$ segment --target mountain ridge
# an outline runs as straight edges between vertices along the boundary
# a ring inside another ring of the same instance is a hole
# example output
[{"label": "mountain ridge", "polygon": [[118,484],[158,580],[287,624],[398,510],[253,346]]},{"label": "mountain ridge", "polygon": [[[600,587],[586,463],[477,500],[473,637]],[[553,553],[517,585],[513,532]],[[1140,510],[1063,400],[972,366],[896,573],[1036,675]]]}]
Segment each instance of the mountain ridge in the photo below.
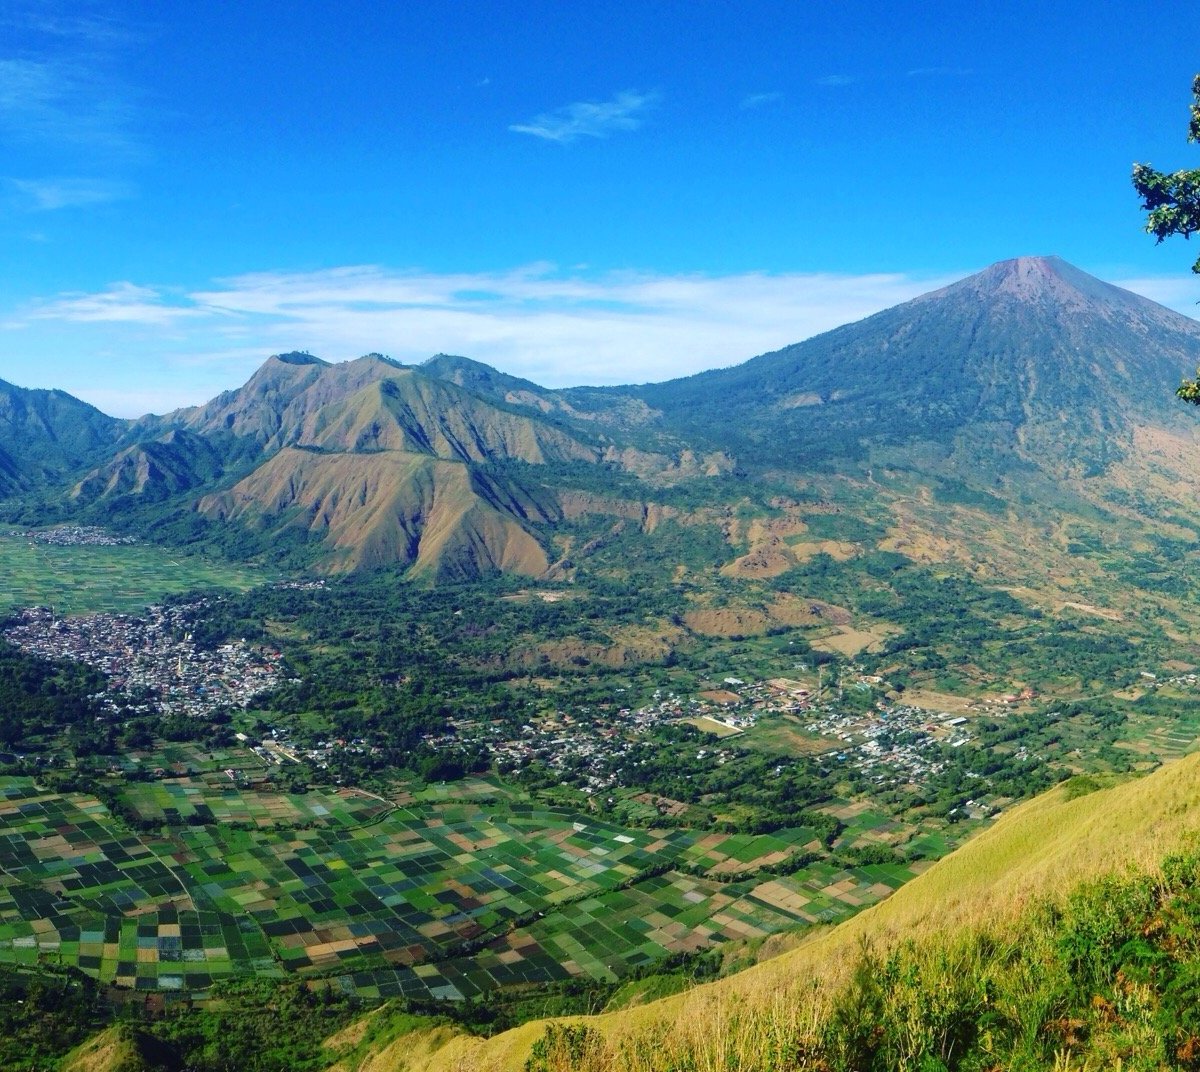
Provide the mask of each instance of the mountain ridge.
[{"label": "mountain ridge", "polygon": [[[328,569],[385,565],[385,531],[391,533],[393,561],[440,574],[401,534],[421,517],[426,494],[412,478],[415,468],[449,482],[443,501],[458,501],[487,482],[413,459],[417,455],[478,471],[507,466],[506,486],[522,488],[513,501],[548,502],[565,495],[634,483],[613,497],[656,501],[665,486],[732,476],[746,494],[762,479],[802,480],[819,471],[870,481],[875,470],[895,467],[1011,496],[1031,482],[1079,493],[1078,482],[1107,477],[1123,459],[1144,459],[1145,444],[1165,435],[1186,441],[1192,426],[1169,389],[1200,362],[1200,323],[1090,276],[1057,257],[1023,257],[1007,261],[871,317],[733,366],[641,387],[547,389],[463,357],[441,354],[413,367],[376,354],[334,364],[302,352],[271,356],[239,387],[198,406],[121,423],[88,408],[91,430],[78,442],[59,435],[53,417],[70,396],[38,397],[44,423],[41,465],[15,432],[6,436],[0,407],[0,480],[9,494],[70,479],[65,510],[117,517],[139,504],[209,517],[262,534],[308,527],[316,560]],[[479,574],[515,562],[527,574],[539,560],[528,540],[556,559],[549,546],[563,522],[561,509],[510,510],[481,498],[472,511],[441,515],[491,519],[462,538],[425,544],[475,548]],[[360,484],[389,503],[362,502],[351,524],[347,499],[339,500],[336,538],[326,524],[330,473],[349,479],[356,464],[372,475]],[[275,516],[246,498],[254,488],[274,505]],[[318,466],[310,452],[359,459]],[[392,493],[406,486],[416,499],[405,504]],[[495,541],[511,537],[521,549],[507,552]],[[395,479],[381,479],[381,467],[395,463]]]}]

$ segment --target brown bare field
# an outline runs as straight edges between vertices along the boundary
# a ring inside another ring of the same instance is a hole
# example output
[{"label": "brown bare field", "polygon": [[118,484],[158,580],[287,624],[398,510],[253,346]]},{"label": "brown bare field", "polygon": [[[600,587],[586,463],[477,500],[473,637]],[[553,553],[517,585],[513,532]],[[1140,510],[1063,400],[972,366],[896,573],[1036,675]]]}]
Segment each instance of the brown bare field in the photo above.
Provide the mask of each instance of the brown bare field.
[{"label": "brown bare field", "polygon": [[974,714],[974,703],[972,699],[932,690],[916,688],[905,691],[902,703],[934,712],[946,712],[965,715]]},{"label": "brown bare field", "polygon": [[837,740],[809,734],[797,726],[788,724],[780,719],[760,720],[750,731],[746,731],[744,744],[753,748],[760,748],[770,752],[779,751],[794,755],[817,755],[834,750],[842,744]]},{"label": "brown bare field", "polygon": [[897,630],[890,630],[881,624],[875,624],[870,630],[842,627],[838,632],[812,642],[812,647],[820,650],[853,656],[876,645],[880,645]]},{"label": "brown bare field", "polygon": [[683,617],[684,622],[688,629],[701,635],[727,637],[760,635],[766,631],[769,625],[769,620],[766,614],[761,611],[748,608],[725,607],[719,608],[699,609],[687,612]]},{"label": "brown bare field", "polygon": [[1119,621],[1124,620],[1124,616],[1120,611],[1084,603],[1071,601],[1066,601],[1059,604],[1056,608],[1056,613],[1064,609],[1073,610],[1099,617],[1111,621]]},{"label": "brown bare field", "polygon": [[699,716],[701,717],[683,720],[687,723],[706,733],[712,734],[720,738],[724,738],[742,735],[746,732],[741,729],[728,725],[708,716]]}]

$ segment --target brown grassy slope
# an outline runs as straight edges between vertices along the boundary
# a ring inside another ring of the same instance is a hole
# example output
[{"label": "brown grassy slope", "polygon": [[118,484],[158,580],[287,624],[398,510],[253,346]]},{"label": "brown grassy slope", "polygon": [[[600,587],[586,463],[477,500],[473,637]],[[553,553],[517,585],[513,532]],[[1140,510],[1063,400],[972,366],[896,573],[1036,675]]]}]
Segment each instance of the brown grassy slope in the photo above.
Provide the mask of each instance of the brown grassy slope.
[{"label": "brown grassy slope", "polygon": [[502,493],[476,481],[466,465],[401,451],[326,455],[285,448],[228,491],[204,497],[198,507],[209,518],[235,521],[279,531],[298,526],[318,535],[331,552],[324,567],[334,572],[398,563],[430,575],[471,575],[494,568],[530,575],[542,574],[549,564],[543,548],[517,517],[518,509],[537,521],[546,519],[541,505],[508,489]]},{"label": "brown grassy slope", "polygon": [[500,458],[538,464],[559,460],[597,461],[597,452],[551,426],[532,418],[498,409],[452,386],[406,369],[310,411],[288,433],[290,443],[353,451],[387,449],[433,454],[440,458],[479,462]]},{"label": "brown grassy slope", "polygon": [[119,1025],[110,1028],[93,1037],[63,1057],[59,1066],[60,1072],[142,1072],[149,1067],[141,1052],[139,1047],[127,1028]]},{"label": "brown grassy slope", "polygon": [[138,442],[123,449],[102,465],[88,472],[71,490],[71,498],[82,503],[128,495],[173,494],[190,488],[220,473],[222,468],[218,452],[204,438],[181,429],[173,429],[152,440]]},{"label": "brown grassy slope", "polygon": [[[145,418],[139,423],[152,427],[183,427],[200,434],[227,432],[239,437],[248,437],[265,444],[278,433],[282,424],[282,412],[297,398],[318,382],[333,366],[314,358],[299,360],[289,355],[269,357],[241,388],[224,392],[205,404],[175,411],[160,418]],[[368,371],[378,379],[379,370],[372,361]],[[359,368],[365,373],[369,368],[365,365]]]},{"label": "brown grassy slope", "polygon": [[352,1047],[329,1070],[329,1072],[402,1072],[421,1067],[453,1038],[453,1030],[443,1025],[430,1030],[403,1034],[397,1038],[380,1042],[375,1046],[355,1046],[351,1036],[346,1036],[344,1041],[335,1037],[330,1048],[337,1049],[340,1041]]},{"label": "brown grassy slope", "polygon": [[[798,948],[725,980],[628,1011],[587,1018],[587,1024],[611,1040],[649,1039],[653,1058],[640,1064],[618,1063],[614,1068],[667,1068],[672,1052],[694,1051],[704,1038],[720,1037],[724,1024],[749,1022],[747,1009],[764,1023],[845,978],[862,940],[881,945],[987,921],[1011,918],[1034,898],[1059,892],[1089,877],[1130,867],[1152,868],[1167,853],[1200,829],[1200,755],[1193,755],[1143,778],[1071,800],[1058,788],[1010,811],[984,832],[882,902],[837,927],[815,934]],[[487,1040],[458,1036],[413,1069],[465,1072],[472,1070],[519,1070],[546,1024],[537,1021]],[[737,1045],[753,1045],[753,1038],[732,1041],[712,1071],[735,1067]],[[627,1056],[635,1047],[622,1046]]]},{"label": "brown grassy slope", "polygon": [[598,454],[560,430],[530,416],[511,413],[461,388],[373,354],[350,362],[296,364],[276,356],[268,360],[242,388],[219,396],[204,406],[169,415],[160,422],[202,434],[227,433],[256,440],[265,452],[296,444],[339,450],[393,449],[424,453],[447,459],[481,461],[500,457],[538,463],[550,460],[597,460]]}]

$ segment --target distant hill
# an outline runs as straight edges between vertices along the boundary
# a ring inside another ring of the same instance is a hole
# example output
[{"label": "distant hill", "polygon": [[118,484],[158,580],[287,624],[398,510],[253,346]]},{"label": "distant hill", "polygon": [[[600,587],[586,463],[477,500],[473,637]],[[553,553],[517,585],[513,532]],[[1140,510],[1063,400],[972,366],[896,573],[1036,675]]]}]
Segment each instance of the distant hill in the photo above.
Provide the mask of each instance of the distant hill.
[{"label": "distant hill", "polygon": [[11,493],[57,481],[114,448],[128,422],[107,416],[92,406],[61,391],[24,389],[0,380],[0,493]]},{"label": "distant hill", "polygon": [[265,532],[283,534],[297,529],[324,542],[324,568],[340,571],[400,564],[434,579],[465,579],[496,570],[539,576],[550,566],[548,557],[529,525],[552,520],[554,507],[540,503],[535,495],[513,484],[503,489],[495,480],[462,464],[411,451],[391,450],[363,454],[313,452],[289,447],[280,451],[229,490],[205,495],[198,504],[199,513],[217,521],[243,523]]},{"label": "distant hill", "polygon": [[126,446],[76,481],[71,493],[78,506],[117,513],[162,502],[214,521],[241,526],[265,540],[302,536],[315,548],[322,569],[338,571],[400,564],[430,577],[469,577],[497,569],[539,575],[550,563],[534,528],[558,516],[554,498],[509,473],[488,475],[496,465],[596,464],[602,450],[515,407],[502,407],[456,383],[375,355],[335,365],[303,353],[271,356],[241,389],[224,393],[205,405],[138,420],[125,435]]},{"label": "distant hill", "polygon": [[219,446],[208,438],[176,427],[153,439],[142,439],[118,450],[114,456],[86,474],[71,488],[70,497],[80,504],[129,496],[143,497],[152,500],[161,500],[220,477],[225,469],[225,459]]},{"label": "distant hill", "polygon": [[160,1042],[128,1025],[118,1025],[101,1032],[63,1057],[59,1067],[62,1072],[158,1072],[175,1064],[174,1054]]}]

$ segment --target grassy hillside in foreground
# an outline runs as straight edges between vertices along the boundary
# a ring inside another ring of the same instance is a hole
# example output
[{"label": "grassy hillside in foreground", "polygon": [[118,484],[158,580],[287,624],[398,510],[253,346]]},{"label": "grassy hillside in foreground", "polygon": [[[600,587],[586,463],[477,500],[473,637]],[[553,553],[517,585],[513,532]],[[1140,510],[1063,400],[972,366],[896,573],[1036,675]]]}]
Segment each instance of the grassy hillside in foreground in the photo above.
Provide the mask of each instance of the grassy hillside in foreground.
[{"label": "grassy hillside in foreground", "polygon": [[[1191,756],[1144,778],[1072,798],[1071,789],[1059,788],[1003,815],[994,826],[902,888],[888,900],[836,928],[817,934],[793,951],[730,978],[624,1012],[569,1022],[588,1029],[567,1039],[569,1061],[546,1066],[617,1069],[763,1069],[840,1067],[802,1056],[803,1043],[854,993],[865,942],[878,957],[910,940],[925,943],[910,959],[887,970],[917,972],[921,957],[950,965],[943,974],[948,981],[963,974],[968,960],[985,947],[1032,950],[1036,920],[1054,918],[1042,904],[1097,876],[1137,869],[1150,872],[1200,828],[1200,756]],[[415,1049],[399,1047],[392,1068],[443,1070],[523,1070],[535,1045],[546,1035],[547,1023],[537,1021],[487,1040],[458,1036],[426,1060],[408,1061]],[[1073,1020],[1066,991],[1045,1011],[1050,1019]],[[992,1067],[920,1062],[915,1059],[876,1067],[941,1068]],[[585,1039],[595,1058],[570,1048],[571,1038]],[[1059,1068],[1115,1067],[1098,1059],[1098,1063],[1063,1063]],[[918,1010],[910,1012],[914,1031],[925,1030]],[[1053,945],[1058,932],[1049,924],[1046,941]],[[1186,939],[1200,946],[1200,926]],[[1156,927],[1152,911],[1144,926]],[[864,1004],[860,1018],[874,1014]],[[1044,1067],[1030,1063],[1000,1067]],[[1114,998],[1098,995],[1111,1006]]]}]

